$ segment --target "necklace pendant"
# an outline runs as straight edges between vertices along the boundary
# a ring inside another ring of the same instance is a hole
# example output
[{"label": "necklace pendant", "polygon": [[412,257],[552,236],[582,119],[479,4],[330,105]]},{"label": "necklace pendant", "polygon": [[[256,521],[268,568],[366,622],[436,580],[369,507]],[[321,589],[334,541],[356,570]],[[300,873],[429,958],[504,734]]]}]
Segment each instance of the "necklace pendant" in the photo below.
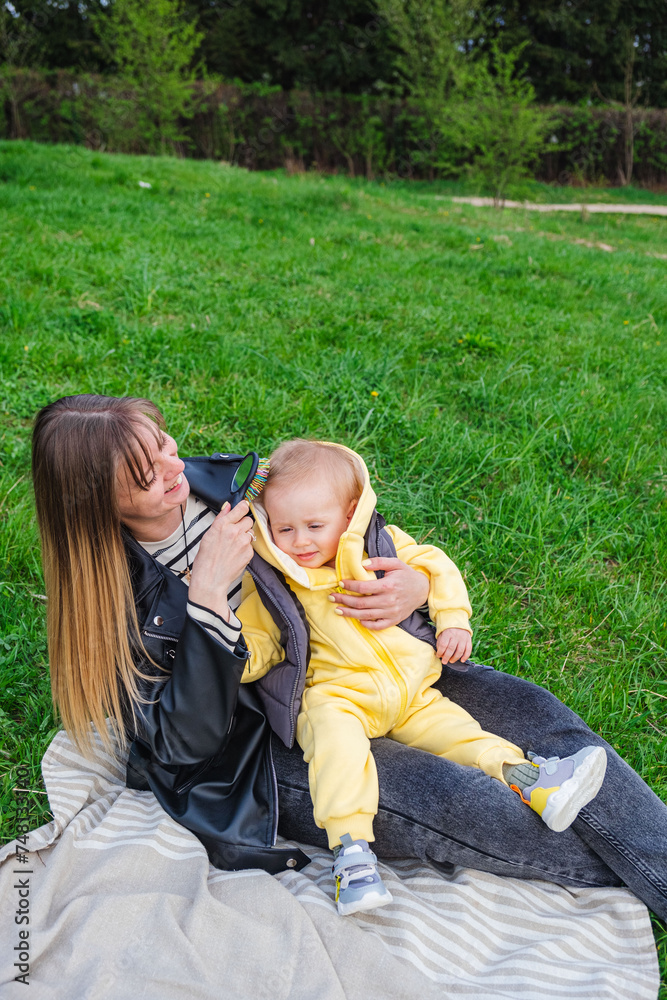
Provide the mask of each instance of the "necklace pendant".
[{"label": "necklace pendant", "polygon": [[184,515],[184,507],[181,503],[180,507],[181,511],[182,529],[183,534],[184,554],[186,561],[186,569],[181,572],[180,578],[189,585],[191,577],[191,568],[188,553],[188,549]]}]

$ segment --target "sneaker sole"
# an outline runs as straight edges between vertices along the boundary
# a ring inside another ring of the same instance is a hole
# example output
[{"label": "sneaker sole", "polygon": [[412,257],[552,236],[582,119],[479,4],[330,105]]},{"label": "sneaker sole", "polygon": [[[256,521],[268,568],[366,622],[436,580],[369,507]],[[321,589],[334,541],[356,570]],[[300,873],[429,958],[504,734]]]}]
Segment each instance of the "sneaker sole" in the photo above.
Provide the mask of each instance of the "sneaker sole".
[{"label": "sneaker sole", "polygon": [[392,902],[393,898],[388,890],[383,893],[374,892],[366,894],[360,899],[347,903],[337,902],[338,913],[341,915],[346,915],[378,908]]},{"label": "sneaker sole", "polygon": [[542,814],[542,819],[553,832],[562,832],[570,826],[582,808],[596,796],[604,779],[607,763],[606,752],[599,746],[585,758],[573,776],[557,791],[550,796],[546,807]]}]

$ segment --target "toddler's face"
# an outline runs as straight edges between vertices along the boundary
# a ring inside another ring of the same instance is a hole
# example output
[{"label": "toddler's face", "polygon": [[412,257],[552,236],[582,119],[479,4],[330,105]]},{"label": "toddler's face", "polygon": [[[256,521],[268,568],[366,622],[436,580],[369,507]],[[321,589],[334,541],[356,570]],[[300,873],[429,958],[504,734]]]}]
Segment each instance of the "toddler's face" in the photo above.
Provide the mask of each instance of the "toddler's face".
[{"label": "toddler's face", "polygon": [[278,548],[293,558],[297,563],[308,568],[318,568],[325,565],[333,566],[340,538],[351,520],[357,501],[352,501],[347,508],[342,505],[328,485],[310,482],[293,489],[288,487],[272,490],[264,499],[264,505],[268,515],[273,539]]}]

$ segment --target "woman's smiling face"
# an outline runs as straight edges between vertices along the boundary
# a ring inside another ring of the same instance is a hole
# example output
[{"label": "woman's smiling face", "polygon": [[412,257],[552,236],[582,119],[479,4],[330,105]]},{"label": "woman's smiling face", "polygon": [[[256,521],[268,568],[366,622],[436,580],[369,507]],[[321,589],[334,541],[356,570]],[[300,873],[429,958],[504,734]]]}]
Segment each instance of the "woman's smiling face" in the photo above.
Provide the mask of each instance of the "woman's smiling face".
[{"label": "woman's smiling face", "polygon": [[127,468],[123,465],[117,470],[117,502],[121,520],[138,540],[147,541],[159,540],[166,537],[174,531],[181,519],[181,506],[186,500],[190,491],[189,483],[183,473],[184,463],[178,456],[176,441],[167,434],[156,435],[154,425],[147,423],[140,433],[150,460],[143,471],[150,482],[148,490],[141,489],[133,480]]}]

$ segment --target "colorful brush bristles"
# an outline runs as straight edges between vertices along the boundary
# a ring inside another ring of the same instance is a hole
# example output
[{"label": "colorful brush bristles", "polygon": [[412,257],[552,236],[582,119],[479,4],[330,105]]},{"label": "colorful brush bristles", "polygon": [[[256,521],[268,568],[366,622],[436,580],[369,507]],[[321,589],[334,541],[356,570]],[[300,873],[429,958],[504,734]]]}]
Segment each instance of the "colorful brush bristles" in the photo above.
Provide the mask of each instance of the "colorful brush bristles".
[{"label": "colorful brush bristles", "polygon": [[269,458],[260,458],[258,466],[254,476],[245,494],[244,499],[249,502],[254,501],[262,491],[266,483],[269,471]]}]

